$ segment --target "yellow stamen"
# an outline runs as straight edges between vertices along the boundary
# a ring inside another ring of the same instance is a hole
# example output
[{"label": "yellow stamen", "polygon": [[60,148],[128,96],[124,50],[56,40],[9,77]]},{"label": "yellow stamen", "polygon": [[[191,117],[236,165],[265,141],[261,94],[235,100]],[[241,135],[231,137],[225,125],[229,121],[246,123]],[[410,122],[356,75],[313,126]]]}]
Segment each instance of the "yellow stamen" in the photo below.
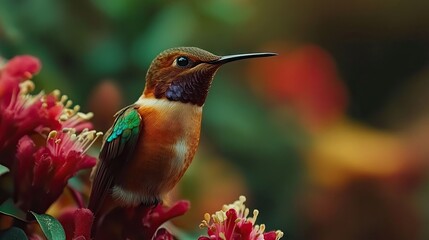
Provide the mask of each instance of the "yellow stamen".
[{"label": "yellow stamen", "polygon": [[78,117],[84,120],[88,120],[92,118],[94,115],[92,112],[89,112],[85,114],[85,113],[78,112],[77,115]]},{"label": "yellow stamen", "polygon": [[80,106],[79,105],[75,105],[73,109],[73,111],[77,113],[80,109]]},{"label": "yellow stamen", "polygon": [[207,222],[211,221],[210,220],[210,214],[209,213],[205,213],[204,216],[204,220]]},{"label": "yellow stamen", "polygon": [[257,218],[259,214],[259,212],[256,208],[253,212],[253,217],[249,219],[253,224],[255,223]]},{"label": "yellow stamen", "polygon": [[72,106],[73,102],[70,100],[68,100],[65,105],[66,108],[68,108]]},{"label": "yellow stamen", "polygon": [[57,131],[53,130],[55,131],[51,131],[48,136],[48,139],[55,138],[57,135]]},{"label": "yellow stamen", "polygon": [[262,234],[264,232],[266,227],[265,224],[261,224],[259,229]]},{"label": "yellow stamen", "polygon": [[60,90],[56,89],[52,91],[52,93],[57,99],[59,97],[61,93]]},{"label": "yellow stamen", "polygon": [[278,240],[284,236],[284,233],[282,231],[278,230],[276,232],[276,240]]},{"label": "yellow stamen", "polygon": [[31,80],[27,80],[19,84],[20,89],[20,93],[24,95],[29,93],[33,91],[34,91],[35,87],[35,85]]},{"label": "yellow stamen", "polygon": [[64,103],[68,100],[68,96],[66,95],[62,95],[60,101],[60,103],[64,105]]}]

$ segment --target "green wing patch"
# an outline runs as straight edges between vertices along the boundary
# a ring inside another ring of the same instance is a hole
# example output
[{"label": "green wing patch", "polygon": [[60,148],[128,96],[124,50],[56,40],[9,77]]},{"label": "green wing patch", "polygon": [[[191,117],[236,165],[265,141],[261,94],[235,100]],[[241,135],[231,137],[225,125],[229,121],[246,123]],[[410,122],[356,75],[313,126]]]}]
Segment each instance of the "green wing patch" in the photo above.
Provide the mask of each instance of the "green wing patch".
[{"label": "green wing patch", "polygon": [[123,142],[127,142],[130,138],[133,135],[138,134],[141,120],[140,114],[134,109],[129,109],[129,110],[119,117],[116,122],[110,135],[107,139],[106,142],[111,142],[120,136],[121,136],[121,141]]}]

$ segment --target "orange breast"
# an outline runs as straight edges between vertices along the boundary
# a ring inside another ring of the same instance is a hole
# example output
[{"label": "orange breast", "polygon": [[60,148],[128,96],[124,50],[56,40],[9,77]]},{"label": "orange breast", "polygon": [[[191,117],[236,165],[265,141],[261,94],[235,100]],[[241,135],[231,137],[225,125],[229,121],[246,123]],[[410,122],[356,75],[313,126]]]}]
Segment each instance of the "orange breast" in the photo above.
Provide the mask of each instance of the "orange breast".
[{"label": "orange breast", "polygon": [[143,123],[143,128],[133,158],[125,168],[117,184],[123,189],[146,196],[151,195],[161,195],[171,190],[180,179],[190,164],[198,146],[200,134],[201,116],[201,107],[183,103],[152,99],[143,101],[141,106],[138,110],[142,117]]}]

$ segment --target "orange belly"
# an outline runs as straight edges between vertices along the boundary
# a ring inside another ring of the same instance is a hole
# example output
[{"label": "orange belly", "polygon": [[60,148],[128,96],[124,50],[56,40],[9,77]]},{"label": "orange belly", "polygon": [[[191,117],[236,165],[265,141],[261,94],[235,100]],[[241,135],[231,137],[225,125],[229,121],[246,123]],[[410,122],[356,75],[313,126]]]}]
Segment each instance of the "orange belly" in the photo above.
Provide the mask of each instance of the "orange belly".
[{"label": "orange belly", "polygon": [[149,103],[143,104],[138,110],[142,117],[143,126],[141,134],[133,157],[123,170],[117,182],[116,191],[124,191],[118,195],[128,194],[134,196],[119,196],[122,200],[134,205],[138,202],[150,201],[160,198],[173,188],[183,175],[191,162],[197,149],[200,135],[201,115],[201,107],[177,102],[159,102],[153,100]]}]

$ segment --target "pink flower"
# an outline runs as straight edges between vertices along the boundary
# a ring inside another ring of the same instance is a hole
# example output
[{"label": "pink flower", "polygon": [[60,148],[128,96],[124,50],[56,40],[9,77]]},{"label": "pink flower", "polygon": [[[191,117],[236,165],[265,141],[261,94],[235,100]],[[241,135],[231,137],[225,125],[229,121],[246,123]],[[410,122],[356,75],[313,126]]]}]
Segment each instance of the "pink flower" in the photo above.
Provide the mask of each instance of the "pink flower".
[{"label": "pink flower", "polygon": [[[20,134],[19,130],[23,130],[22,128],[16,127],[10,123],[17,119],[9,119],[9,115],[11,115],[11,110],[10,105],[15,105],[21,89],[21,83],[29,78],[40,70],[40,61],[36,58],[29,56],[18,56],[3,64],[0,67],[0,144],[0,152],[2,156],[1,163],[9,166],[13,157],[13,148],[15,148],[17,141],[24,135],[16,136]],[[24,84],[26,89],[34,85]]]},{"label": "pink flower", "polygon": [[[171,208],[161,204],[154,207],[148,207],[140,206],[133,208],[119,208],[107,215],[101,224],[97,229],[96,239],[153,239],[160,240],[164,239],[167,240],[174,239],[173,235],[163,228],[160,228],[161,225],[175,217],[185,214],[190,209],[190,203],[183,200],[176,202]],[[120,226],[119,236],[117,229],[112,233],[113,229],[118,228]]]},{"label": "pink flower", "polygon": [[25,135],[32,135],[35,133],[47,133],[52,130],[60,130],[63,128],[76,128],[77,132],[87,128],[93,127],[87,120],[92,117],[92,113],[84,114],[79,112],[79,105],[71,109],[72,102],[65,95],[61,96],[59,91],[56,90],[49,94],[40,93],[36,95],[29,94],[34,90],[34,83],[29,80],[32,76],[40,70],[40,63],[38,59],[30,56],[20,56],[14,58],[5,64],[0,70],[0,154],[3,156],[0,162],[5,165],[11,167],[18,141]]},{"label": "pink flower", "polygon": [[167,207],[161,204],[158,205],[152,209],[147,212],[142,219],[143,231],[147,237],[152,237],[160,226],[164,223],[176,217],[180,216],[184,214],[188,211],[190,207],[190,202],[183,200],[177,202],[171,207]]},{"label": "pink flower", "polygon": [[173,240],[175,239],[173,235],[164,228],[160,228],[153,237],[152,239],[155,240]]},{"label": "pink flower", "polygon": [[36,146],[35,142],[29,137],[25,136],[19,140],[16,157],[15,190],[14,200],[22,210],[31,210],[38,213],[44,213],[51,204],[59,197],[67,183],[68,179],[72,177],[77,171],[93,167],[96,163],[96,159],[86,154],[88,149],[101,133],[94,131],[85,130],[81,133],[77,135],[74,129],[65,129],[61,132],[51,131],[47,138],[45,146]]},{"label": "pink flower", "polygon": [[93,214],[90,210],[85,208],[81,208],[75,209],[74,208],[65,211],[58,219],[62,225],[65,231],[66,235],[66,239],[73,240],[90,240],[91,230],[94,218]]},{"label": "pink flower", "polygon": [[20,90],[19,94],[14,95],[7,106],[0,106],[0,151],[15,147],[18,141],[22,136],[48,132],[51,130],[60,130],[63,128],[76,128],[77,132],[86,128],[90,128],[93,126],[87,121],[92,117],[92,113],[84,114],[79,112],[79,106],[76,106],[72,109],[68,108],[72,105],[71,100],[67,100],[67,96],[61,96],[58,90],[46,95],[42,93],[34,96],[27,93],[34,89],[34,85],[31,81],[27,81],[20,84]]},{"label": "pink flower", "polygon": [[229,205],[224,205],[223,209],[210,216],[207,212],[204,217],[205,218],[200,225],[201,228],[206,227],[208,230],[208,236],[203,236],[199,237],[199,240],[278,240],[283,236],[283,232],[279,231],[272,231],[264,233],[265,229],[265,224],[255,225],[256,220],[259,213],[257,209],[253,211],[253,217],[248,218],[249,210],[244,204],[246,200],[245,196],[240,196],[240,199]]},{"label": "pink flower", "polygon": [[48,121],[53,121],[52,125],[60,126],[58,128],[52,127],[51,130],[59,130],[63,128],[74,128],[78,132],[79,132],[86,128],[91,129],[92,125],[88,120],[93,117],[93,113],[85,113],[79,112],[81,106],[76,105],[71,109],[72,101],[68,99],[68,95],[61,95],[60,90],[55,90],[51,93],[42,97],[41,101],[45,112],[42,114],[47,121],[38,128],[36,130],[41,133],[45,128],[51,125]]},{"label": "pink flower", "polygon": [[32,75],[40,71],[41,65],[39,59],[29,55],[20,55],[22,56],[17,56],[8,61],[2,71],[2,75],[6,75],[15,78],[19,81],[22,81],[26,79],[31,79]]},{"label": "pink flower", "polygon": [[[178,215],[181,215],[189,209],[189,203],[185,201],[177,202],[172,208],[161,207],[157,207],[151,210],[148,208],[141,208],[145,214],[143,218],[147,227],[138,226],[134,223],[142,223],[140,219],[132,223],[121,222],[122,226],[131,225],[131,227],[126,228],[127,232],[122,235],[127,237],[134,236],[138,239],[169,240],[175,240],[174,236],[164,228],[159,228],[160,224]],[[91,228],[93,223],[94,217],[93,213],[89,209],[83,208],[71,208],[66,210],[60,215],[58,219],[61,223],[66,233],[66,239],[73,240],[91,240]],[[105,236],[101,233],[102,237],[98,236],[97,239],[114,239],[113,235]],[[101,229],[100,231],[106,232],[107,229]],[[152,222],[146,222],[148,221],[154,221]]]},{"label": "pink flower", "polygon": [[26,55],[21,56],[17,56],[8,61],[4,66],[0,66],[0,98],[6,106],[11,99],[13,94],[17,94],[19,90],[19,84],[25,80],[31,79],[33,75],[39,72],[41,67],[41,63],[37,58]]}]

